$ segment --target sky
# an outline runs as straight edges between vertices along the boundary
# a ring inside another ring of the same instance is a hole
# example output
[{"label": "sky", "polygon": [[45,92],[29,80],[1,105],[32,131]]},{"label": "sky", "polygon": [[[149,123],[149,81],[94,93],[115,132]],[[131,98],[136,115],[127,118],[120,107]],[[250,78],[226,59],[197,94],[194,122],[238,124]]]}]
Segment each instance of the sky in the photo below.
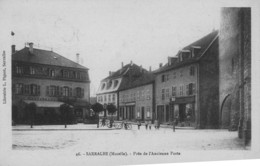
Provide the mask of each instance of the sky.
[{"label": "sky", "polygon": [[51,50],[76,62],[76,53],[80,54],[81,64],[89,69],[89,73],[91,81],[91,96],[95,96],[97,90],[102,79],[108,76],[109,72],[118,70],[121,66],[121,62],[128,64],[132,60],[134,64],[141,65],[148,70],[151,65],[153,71],[158,68],[160,63],[167,63],[167,56],[175,56],[179,49],[197,40],[216,29],[219,29],[220,15],[220,6],[203,0],[192,1],[156,0],[71,0],[64,1],[58,0],[48,0],[42,1],[38,0],[0,1],[4,7],[2,11],[8,12],[5,19],[10,25],[10,32],[12,31],[16,34],[12,39],[10,34],[10,42],[16,45],[16,49],[19,50],[23,48],[26,42],[33,42],[36,48]]}]

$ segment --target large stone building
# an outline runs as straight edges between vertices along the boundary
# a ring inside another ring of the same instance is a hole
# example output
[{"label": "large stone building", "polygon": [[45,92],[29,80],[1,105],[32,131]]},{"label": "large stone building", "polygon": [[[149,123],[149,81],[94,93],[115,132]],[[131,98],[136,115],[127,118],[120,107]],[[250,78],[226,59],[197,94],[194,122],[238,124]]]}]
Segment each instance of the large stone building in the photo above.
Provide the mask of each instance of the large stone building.
[{"label": "large stone building", "polygon": [[33,43],[30,43],[29,46],[15,52],[15,45],[12,46],[12,95],[13,113],[15,121],[22,123],[26,122],[29,118],[25,109],[25,105],[31,103],[35,103],[37,107],[35,123],[59,123],[60,119],[60,113],[59,108],[62,103],[67,103],[73,107],[77,118],[81,121],[88,116],[88,105],[90,98],[90,82],[87,68],[64,57],[52,51],[33,48]]},{"label": "large stone building", "polygon": [[163,123],[172,123],[173,119],[177,120],[181,126],[193,126],[197,128],[218,128],[219,122],[219,83],[218,44],[219,46],[218,37],[218,31],[213,31],[213,32],[185,47],[177,53],[176,57],[168,57],[168,62],[163,67],[160,63],[160,68],[154,71],[156,75],[155,83],[156,91],[155,89],[156,99],[156,119]]},{"label": "large stone building", "polygon": [[221,12],[221,19],[220,38],[219,36],[220,44],[220,97],[219,101],[220,109],[220,119],[222,128],[227,128],[231,130],[238,130],[239,136],[240,138],[244,138],[246,144],[250,142],[251,136],[251,12],[250,8],[223,8]]},{"label": "large stone building", "polygon": [[[109,72],[109,76],[101,81],[100,86],[97,93],[97,101],[105,106],[109,104],[114,104],[117,108],[117,114],[113,114],[120,120],[124,119],[135,120],[136,116],[140,115],[139,119],[145,119],[153,116],[148,114],[144,115],[144,108],[147,112],[148,108],[152,115],[152,106],[153,99],[152,95],[153,91],[153,83],[152,73],[135,64],[131,62],[131,63],[124,66],[123,63],[121,68],[115,72]],[[101,112],[99,116],[104,116],[108,115],[106,108],[105,111]],[[136,113],[136,109],[141,109],[140,114]],[[147,99],[149,94],[149,101],[144,100],[144,95]],[[143,105],[140,103],[142,102],[146,103]]]},{"label": "large stone building", "polygon": [[131,72],[135,73],[137,74],[129,74],[129,76],[128,81],[125,81],[120,88],[119,95],[119,120],[124,120],[126,119],[132,121],[152,121],[154,116],[154,76],[151,71],[149,72],[141,67],[136,66]]}]

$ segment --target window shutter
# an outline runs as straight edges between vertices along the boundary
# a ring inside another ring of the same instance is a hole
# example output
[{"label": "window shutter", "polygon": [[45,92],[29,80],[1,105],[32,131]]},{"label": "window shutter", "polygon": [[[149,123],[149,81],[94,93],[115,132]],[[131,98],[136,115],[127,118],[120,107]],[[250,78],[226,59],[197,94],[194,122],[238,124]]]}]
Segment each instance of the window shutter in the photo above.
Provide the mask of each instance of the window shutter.
[{"label": "window shutter", "polygon": [[49,86],[46,86],[46,96],[49,96]]},{"label": "window shutter", "polygon": [[59,86],[54,87],[56,88],[55,91],[55,96],[59,96],[60,94],[59,90],[60,90]]},{"label": "window shutter", "polygon": [[73,96],[78,97],[77,94],[77,88],[74,88],[73,92]]},{"label": "window shutter", "polygon": [[194,83],[192,84],[193,88],[192,86],[193,92],[194,95],[196,92],[196,84]]},{"label": "window shutter", "polygon": [[81,88],[81,96],[83,99],[84,95],[84,88]]},{"label": "window shutter", "polygon": [[187,84],[186,87],[186,95],[189,95],[189,84]]},{"label": "window shutter", "polygon": [[37,85],[37,95],[40,95],[40,87],[41,86]]},{"label": "window shutter", "polygon": [[72,88],[69,88],[69,96],[72,96]]},{"label": "window shutter", "polygon": [[63,96],[63,87],[60,87],[60,96]]}]

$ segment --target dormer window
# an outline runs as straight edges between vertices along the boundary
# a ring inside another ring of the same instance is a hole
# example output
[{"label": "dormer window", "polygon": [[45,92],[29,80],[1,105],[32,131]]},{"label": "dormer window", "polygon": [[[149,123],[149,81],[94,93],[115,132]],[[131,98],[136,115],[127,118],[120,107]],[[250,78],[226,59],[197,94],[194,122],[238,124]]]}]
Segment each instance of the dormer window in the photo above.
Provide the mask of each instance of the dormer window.
[{"label": "dormer window", "polygon": [[101,89],[102,90],[104,90],[106,84],[104,83],[103,82]]},{"label": "dormer window", "polygon": [[183,61],[188,59],[192,56],[190,56],[191,54],[190,50],[181,50],[180,59],[180,61]]},{"label": "dormer window", "polygon": [[119,82],[120,81],[116,80],[115,79],[113,88],[116,88]]},{"label": "dormer window", "polygon": [[111,79],[107,84],[106,90],[107,89],[109,89],[111,87],[112,83]]},{"label": "dormer window", "polygon": [[201,47],[199,46],[192,46],[192,52],[191,56],[193,57],[197,56],[201,49]]}]

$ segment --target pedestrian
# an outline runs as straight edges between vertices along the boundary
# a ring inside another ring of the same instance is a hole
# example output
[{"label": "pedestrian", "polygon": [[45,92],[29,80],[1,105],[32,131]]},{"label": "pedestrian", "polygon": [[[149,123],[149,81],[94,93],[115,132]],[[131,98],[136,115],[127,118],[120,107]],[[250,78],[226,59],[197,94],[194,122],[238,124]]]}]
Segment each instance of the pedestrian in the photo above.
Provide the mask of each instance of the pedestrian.
[{"label": "pedestrian", "polygon": [[148,128],[148,121],[145,121],[145,125],[147,131]]},{"label": "pedestrian", "polygon": [[138,124],[138,130],[140,130],[141,122],[139,120],[137,126]]},{"label": "pedestrian", "polygon": [[158,124],[157,127],[159,131],[160,125],[160,121],[158,119]]},{"label": "pedestrian", "polygon": [[152,124],[150,120],[149,123],[149,130],[151,130]]},{"label": "pedestrian", "polygon": [[155,119],[154,124],[155,129],[157,129],[158,121],[156,120]]}]

